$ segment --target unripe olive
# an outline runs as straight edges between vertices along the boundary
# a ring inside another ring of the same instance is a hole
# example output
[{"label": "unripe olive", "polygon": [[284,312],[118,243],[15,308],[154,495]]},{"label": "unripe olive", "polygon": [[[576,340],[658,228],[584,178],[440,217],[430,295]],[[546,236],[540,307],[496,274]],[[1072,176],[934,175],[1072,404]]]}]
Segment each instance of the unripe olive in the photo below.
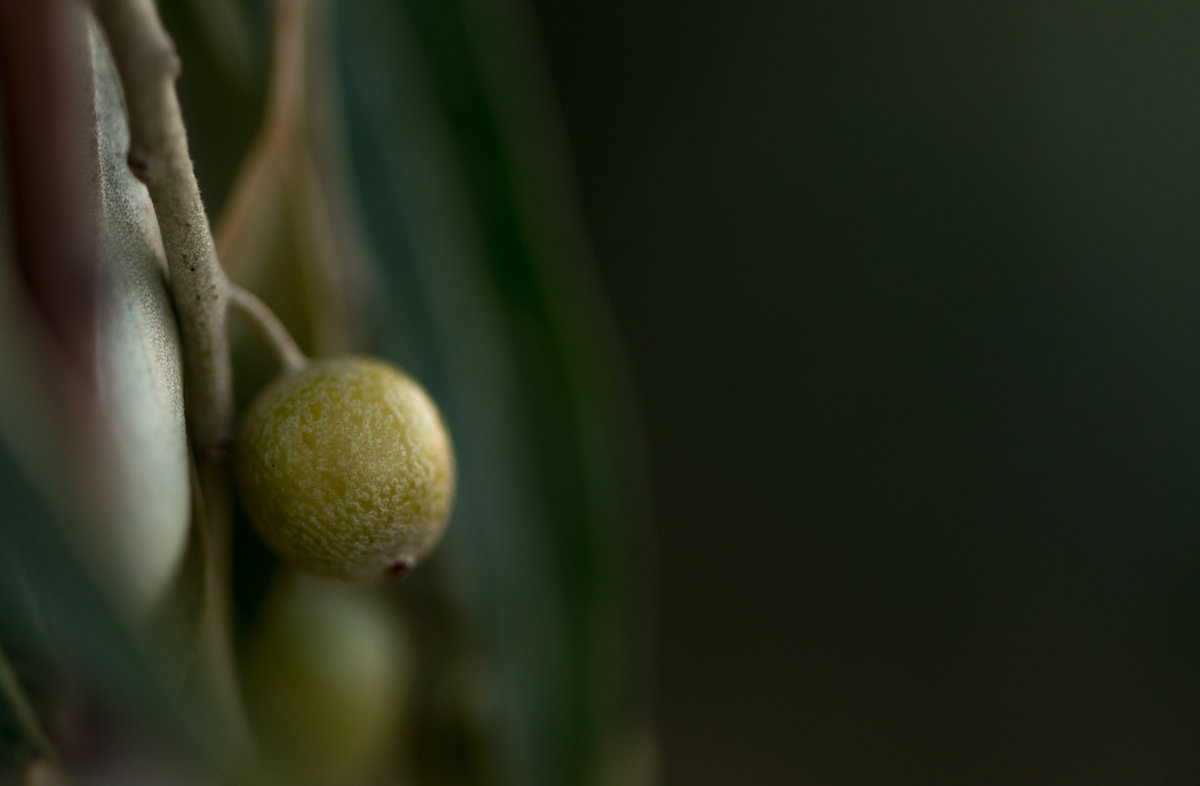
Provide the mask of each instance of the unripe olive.
[{"label": "unripe olive", "polygon": [[438,542],[451,506],[455,473],[451,442],[434,403],[417,383],[392,365],[362,356],[317,361],[280,377],[257,396],[243,417],[236,445],[236,475],[246,509],[262,537],[282,556],[300,569],[335,578],[378,578],[405,574]]},{"label": "unripe olive", "polygon": [[273,761],[296,783],[340,785],[362,782],[394,749],[402,733],[412,662],[400,618],[364,587],[295,574],[276,585],[246,646],[242,676],[247,703],[257,738]]}]

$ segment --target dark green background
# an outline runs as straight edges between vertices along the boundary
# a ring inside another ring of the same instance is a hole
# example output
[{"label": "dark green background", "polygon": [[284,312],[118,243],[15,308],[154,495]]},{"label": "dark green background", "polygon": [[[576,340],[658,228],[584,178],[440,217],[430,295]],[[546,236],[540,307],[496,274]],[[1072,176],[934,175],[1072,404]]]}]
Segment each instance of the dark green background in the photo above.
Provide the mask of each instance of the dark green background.
[{"label": "dark green background", "polygon": [[[1200,782],[1200,483],[1200,5],[1162,0],[907,2],[533,0],[551,78],[571,146],[583,211],[639,390],[654,483],[656,588],[645,592],[621,531],[606,557],[557,521],[606,521],[573,487],[555,482],[497,495],[481,492],[523,477],[471,428],[474,504],[501,502],[502,514],[461,518],[476,525],[500,522],[481,540],[461,522],[451,533],[467,558],[546,534],[562,559],[539,578],[520,559],[484,561],[493,573],[474,576],[473,597],[505,648],[500,684],[531,701],[504,705],[529,723],[510,735],[546,784],[586,770],[599,738],[587,736],[636,685],[615,653],[627,598],[655,616],[654,697],[668,784],[842,785],[1193,784]],[[355,164],[383,184],[368,205],[393,275],[412,274],[405,234],[420,228],[470,247],[473,217],[491,253],[446,255],[525,282],[536,251],[508,202],[517,165],[497,143],[510,112],[460,30],[439,27],[469,5],[477,24],[487,1],[408,0],[411,32],[380,24],[357,49],[359,82],[398,99],[386,121],[407,132],[355,146]],[[117,706],[144,692],[147,715],[172,718],[150,671],[81,572],[26,483],[7,487],[3,563],[20,563],[81,643],[79,660]],[[492,406],[496,387],[440,380],[437,363],[453,357],[474,381],[496,360],[485,342],[441,352],[439,336],[401,325],[409,358],[458,418],[482,411],[519,443],[536,442],[539,465],[581,482],[573,411],[561,391],[525,372],[517,403],[536,429]],[[261,94],[223,82],[190,18],[200,4],[162,3],[185,65],[180,87],[201,182],[215,216],[260,118]],[[507,301],[524,362],[564,374],[564,358],[537,354],[554,331]],[[338,6],[359,25],[337,28],[347,39],[370,27],[387,0]],[[427,186],[458,186],[476,215],[446,216]],[[400,287],[400,319],[432,322],[420,289]],[[563,516],[523,517],[520,494],[537,491]],[[267,4],[251,1],[254,53],[265,52]],[[571,623],[546,639],[574,647],[547,654],[537,627],[559,614]],[[408,73],[398,52],[430,60],[430,75]],[[471,288],[431,260],[451,295]],[[427,106],[408,92],[429,75]],[[4,453],[0,481],[21,476]],[[369,155],[404,151],[404,167]],[[551,615],[520,601],[562,602]]]},{"label": "dark green background", "polygon": [[586,218],[637,376],[651,448],[658,528],[657,701],[669,781],[699,784],[1144,784],[1200,782],[1200,483],[1200,5],[1184,2],[663,2],[538,2],[535,7],[573,150]]}]

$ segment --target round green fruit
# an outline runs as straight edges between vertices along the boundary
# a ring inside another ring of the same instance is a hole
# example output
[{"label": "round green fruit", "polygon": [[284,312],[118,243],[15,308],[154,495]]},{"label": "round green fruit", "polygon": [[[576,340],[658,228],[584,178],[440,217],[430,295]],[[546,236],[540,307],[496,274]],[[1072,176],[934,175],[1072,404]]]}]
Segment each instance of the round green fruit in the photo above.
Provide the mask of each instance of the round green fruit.
[{"label": "round green fruit", "polygon": [[251,519],[267,543],[294,566],[317,574],[346,580],[404,576],[439,540],[451,507],[456,478],[451,442],[435,405],[417,383],[392,365],[362,356],[314,361],[300,370],[284,374],[259,394],[243,417],[237,439],[235,465],[239,489]]},{"label": "round green fruit", "polygon": [[400,618],[364,587],[295,574],[277,582],[248,640],[243,661],[242,682],[256,736],[275,765],[295,783],[325,786],[359,783],[384,765],[401,742],[413,663]]}]

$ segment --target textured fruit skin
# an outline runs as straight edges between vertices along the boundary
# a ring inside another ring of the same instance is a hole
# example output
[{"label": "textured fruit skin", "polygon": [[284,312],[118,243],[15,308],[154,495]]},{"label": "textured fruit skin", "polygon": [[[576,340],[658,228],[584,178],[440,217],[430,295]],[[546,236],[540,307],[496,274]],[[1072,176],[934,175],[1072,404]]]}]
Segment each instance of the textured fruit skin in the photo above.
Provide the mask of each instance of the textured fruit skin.
[{"label": "textured fruit skin", "polygon": [[395,613],[364,587],[297,574],[283,578],[273,589],[243,653],[243,685],[256,736],[271,759],[295,783],[330,786],[361,783],[393,754],[402,739],[413,661],[403,626]]},{"label": "textured fruit skin", "polygon": [[435,404],[415,381],[390,364],[362,356],[315,361],[274,381],[254,400],[242,419],[236,446],[236,473],[244,504],[259,533],[281,556],[299,568],[330,578],[369,579],[404,574],[438,542],[451,508],[455,478],[452,446]]}]

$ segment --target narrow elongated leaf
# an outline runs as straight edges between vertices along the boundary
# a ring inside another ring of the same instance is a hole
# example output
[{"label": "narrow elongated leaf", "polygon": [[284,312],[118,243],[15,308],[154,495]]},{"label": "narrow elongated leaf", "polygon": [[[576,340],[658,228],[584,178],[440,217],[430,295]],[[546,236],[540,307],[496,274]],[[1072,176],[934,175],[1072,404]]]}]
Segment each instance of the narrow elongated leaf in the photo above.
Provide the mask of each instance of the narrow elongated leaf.
[{"label": "narrow elongated leaf", "polygon": [[452,593],[469,612],[496,672],[501,733],[512,784],[568,783],[554,776],[564,770],[551,762],[560,757],[571,729],[568,692],[567,614],[556,578],[546,516],[538,497],[527,422],[519,396],[513,352],[499,302],[488,278],[481,239],[460,180],[446,130],[422,76],[424,68],[403,19],[389,3],[375,2],[342,8],[341,40],[356,178],[362,189],[367,227],[388,284],[390,352],[422,379],[443,407],[454,441],[461,476],[456,510],[438,560],[448,561]]},{"label": "narrow elongated leaf", "polygon": [[187,541],[191,510],[179,336],[166,283],[166,264],[157,222],[146,188],[132,175],[125,161],[129,140],[119,80],[103,39],[95,25],[89,25],[96,129],[95,142],[100,174],[99,255],[97,349],[100,403],[113,460],[109,488],[113,508],[96,547],[111,560],[112,575],[123,584],[123,591],[142,609],[161,599],[182,560]]},{"label": "narrow elongated leaf", "polygon": [[649,516],[645,474],[628,369],[591,255],[572,188],[564,143],[556,119],[547,78],[537,57],[539,47],[525,0],[457,0],[446,5],[460,16],[467,56],[455,67],[460,91],[478,95],[474,123],[457,125],[456,134],[463,159],[477,162],[470,171],[481,217],[490,228],[492,268],[519,323],[535,323],[522,347],[524,361],[534,373],[524,375],[526,400],[535,419],[540,468],[551,496],[566,590],[582,614],[574,614],[582,738],[580,753],[588,779],[606,778],[632,784],[651,778],[653,741],[648,721],[647,674]]},{"label": "narrow elongated leaf", "polygon": [[614,761],[642,759],[645,703],[640,676],[643,631],[635,607],[644,588],[644,507],[636,489],[640,476],[623,372],[594,283],[587,278],[587,258],[569,193],[556,173],[560,162],[540,151],[554,149],[534,66],[519,51],[528,44],[508,4],[434,3],[410,0],[407,15],[380,1],[342,8],[342,47],[355,167],[371,234],[388,279],[395,352],[423,377],[445,405],[462,466],[461,501],[446,543],[454,590],[484,633],[489,654],[498,668],[511,780],[518,783],[583,783],[613,777]]}]

